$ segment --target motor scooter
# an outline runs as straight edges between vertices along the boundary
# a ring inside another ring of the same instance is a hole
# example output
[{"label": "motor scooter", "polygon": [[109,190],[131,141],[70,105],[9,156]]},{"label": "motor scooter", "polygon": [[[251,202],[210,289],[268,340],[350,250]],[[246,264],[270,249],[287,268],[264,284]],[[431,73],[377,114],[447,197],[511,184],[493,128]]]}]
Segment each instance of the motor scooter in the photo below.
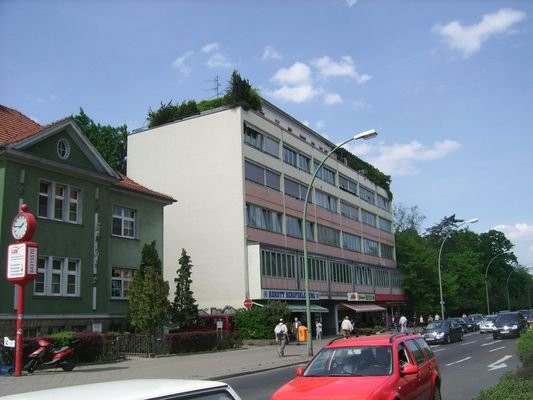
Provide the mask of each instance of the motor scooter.
[{"label": "motor scooter", "polygon": [[65,371],[71,371],[75,366],[74,348],[79,344],[79,340],[75,340],[71,342],[70,346],[65,346],[55,350],[52,343],[44,339],[39,339],[38,341],[39,347],[28,356],[28,361],[24,368],[29,373],[30,373],[39,368],[45,368],[60,367]]}]

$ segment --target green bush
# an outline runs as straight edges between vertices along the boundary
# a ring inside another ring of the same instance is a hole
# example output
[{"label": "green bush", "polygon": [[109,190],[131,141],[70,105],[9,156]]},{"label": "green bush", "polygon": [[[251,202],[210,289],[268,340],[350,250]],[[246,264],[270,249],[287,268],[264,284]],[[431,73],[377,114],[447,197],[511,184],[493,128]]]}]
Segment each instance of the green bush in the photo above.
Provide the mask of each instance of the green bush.
[{"label": "green bush", "polygon": [[505,373],[498,384],[480,393],[482,394],[476,400],[530,400],[533,392],[533,379],[521,378],[512,373]]},{"label": "green bush", "polygon": [[516,352],[520,360],[525,367],[533,365],[533,331],[529,330],[519,338]]},{"label": "green bush", "polygon": [[254,306],[249,309],[241,309],[237,311],[234,319],[236,328],[240,333],[243,339],[272,339],[274,334],[274,327],[279,323],[279,319],[283,318],[287,325],[289,322],[290,312],[285,302],[276,301],[272,301],[267,303],[264,307]]}]

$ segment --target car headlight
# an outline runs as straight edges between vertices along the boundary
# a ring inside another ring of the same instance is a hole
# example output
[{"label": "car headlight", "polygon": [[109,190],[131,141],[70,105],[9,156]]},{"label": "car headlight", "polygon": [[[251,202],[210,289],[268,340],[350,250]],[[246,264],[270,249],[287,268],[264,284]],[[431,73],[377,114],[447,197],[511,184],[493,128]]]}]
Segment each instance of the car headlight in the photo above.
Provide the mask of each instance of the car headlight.
[{"label": "car headlight", "polygon": [[512,326],[512,329],[518,329],[518,324],[517,326],[516,324]]},{"label": "car headlight", "polygon": [[442,338],[445,334],[444,332],[439,332],[434,335],[438,338]]}]

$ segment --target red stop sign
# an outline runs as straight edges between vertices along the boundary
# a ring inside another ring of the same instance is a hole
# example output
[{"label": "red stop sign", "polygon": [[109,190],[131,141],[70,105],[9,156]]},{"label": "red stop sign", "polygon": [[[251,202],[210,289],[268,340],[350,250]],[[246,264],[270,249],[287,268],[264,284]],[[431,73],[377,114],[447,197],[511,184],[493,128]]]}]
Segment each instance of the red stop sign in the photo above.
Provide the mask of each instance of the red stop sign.
[{"label": "red stop sign", "polygon": [[253,303],[251,299],[245,299],[243,305],[244,303],[244,307],[249,308],[251,308],[253,305]]}]

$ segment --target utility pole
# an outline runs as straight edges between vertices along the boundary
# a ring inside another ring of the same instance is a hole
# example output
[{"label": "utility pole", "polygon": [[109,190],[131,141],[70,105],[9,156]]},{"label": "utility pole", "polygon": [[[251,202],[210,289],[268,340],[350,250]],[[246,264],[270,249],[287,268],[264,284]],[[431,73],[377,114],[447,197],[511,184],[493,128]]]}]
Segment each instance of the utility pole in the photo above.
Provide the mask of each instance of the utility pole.
[{"label": "utility pole", "polygon": [[218,73],[213,80],[209,80],[206,82],[212,82],[214,86],[206,90],[215,92],[216,96],[215,98],[219,98],[221,93],[220,92],[221,85],[219,81],[219,78]]}]

